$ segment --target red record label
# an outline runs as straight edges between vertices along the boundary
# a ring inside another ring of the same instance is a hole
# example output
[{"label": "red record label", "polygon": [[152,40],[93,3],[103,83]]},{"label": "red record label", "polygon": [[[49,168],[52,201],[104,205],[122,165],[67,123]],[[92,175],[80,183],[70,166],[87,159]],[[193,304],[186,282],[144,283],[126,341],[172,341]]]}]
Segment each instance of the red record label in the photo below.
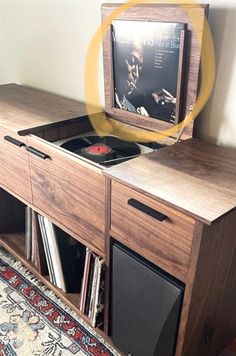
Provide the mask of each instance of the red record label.
[{"label": "red record label", "polygon": [[111,148],[105,145],[99,144],[95,144],[91,146],[85,148],[84,151],[88,153],[88,154],[95,155],[105,155],[110,153],[111,152]]}]

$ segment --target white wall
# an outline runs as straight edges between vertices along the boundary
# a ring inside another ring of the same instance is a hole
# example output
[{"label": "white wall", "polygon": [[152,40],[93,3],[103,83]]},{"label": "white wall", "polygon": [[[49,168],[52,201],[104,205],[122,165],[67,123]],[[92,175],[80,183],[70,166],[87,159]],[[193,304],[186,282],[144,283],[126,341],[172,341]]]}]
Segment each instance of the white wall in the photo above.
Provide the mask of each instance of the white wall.
[{"label": "white wall", "polygon": [[236,5],[235,0],[209,0],[210,6],[210,15],[209,20],[214,38],[217,64],[217,72],[215,88],[210,100],[200,116],[202,117],[197,123],[197,131],[198,135],[208,141],[223,145],[236,147]]},{"label": "white wall", "polygon": [[[74,99],[84,100],[84,68],[86,52],[93,34],[100,23],[100,7],[102,2],[117,2],[113,1],[92,0],[88,1],[76,0],[0,0],[0,83],[15,82],[36,87],[57,93]],[[197,132],[200,137],[212,142],[236,147],[236,62],[235,58],[236,42],[236,7],[235,0],[209,0],[210,6],[210,21],[216,45],[217,65],[217,77],[215,89],[212,97],[197,122]],[[103,92],[103,76],[101,56],[100,57],[100,78],[99,83],[102,103],[104,103]]]},{"label": "white wall", "polygon": [[2,11],[2,5],[0,1],[0,83],[4,82],[5,80],[6,78],[7,80],[6,73],[5,65],[6,61],[5,50],[3,30],[3,19],[1,15]]},{"label": "white wall", "polygon": [[[87,47],[90,40],[100,21],[100,1],[91,2],[67,0],[1,0],[2,8],[1,16],[3,24],[4,37],[7,39],[8,53],[7,61],[11,63],[12,72],[14,72],[14,81],[20,83],[40,88],[74,98],[84,100],[84,65]],[[9,72],[9,81],[13,80]]]}]

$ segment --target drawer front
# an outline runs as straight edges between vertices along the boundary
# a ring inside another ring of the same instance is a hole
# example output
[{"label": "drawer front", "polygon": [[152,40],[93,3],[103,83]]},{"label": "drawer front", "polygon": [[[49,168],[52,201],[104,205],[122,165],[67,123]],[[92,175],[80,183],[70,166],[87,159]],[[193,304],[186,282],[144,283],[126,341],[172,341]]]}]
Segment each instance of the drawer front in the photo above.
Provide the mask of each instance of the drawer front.
[{"label": "drawer front", "polygon": [[27,137],[28,147],[32,147],[49,156],[48,159],[29,151],[29,157],[32,182],[33,203],[41,210],[87,242],[101,251],[104,252],[104,235],[105,203],[105,179],[100,170],[90,166],[89,164],[80,163],[80,160],[69,155],[41,140],[34,137]]},{"label": "drawer front", "polygon": [[176,277],[185,282],[187,275],[195,221],[191,218],[182,213],[175,210],[144,195],[113,181],[112,186],[111,213],[111,235],[125,243],[131,248]]},{"label": "drawer front", "polygon": [[0,185],[4,188],[8,189],[14,194],[18,195],[28,202],[32,203],[32,199],[30,178],[28,156],[26,149],[25,142],[26,144],[25,138],[1,128],[0,129]]}]

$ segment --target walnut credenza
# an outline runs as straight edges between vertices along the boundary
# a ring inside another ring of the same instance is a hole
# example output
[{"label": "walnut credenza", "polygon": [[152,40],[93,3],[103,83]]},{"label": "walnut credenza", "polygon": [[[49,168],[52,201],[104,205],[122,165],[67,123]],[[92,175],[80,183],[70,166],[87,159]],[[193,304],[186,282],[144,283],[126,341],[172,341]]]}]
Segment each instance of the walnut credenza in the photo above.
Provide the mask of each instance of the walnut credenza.
[{"label": "walnut credenza", "polygon": [[[31,270],[72,308],[89,323],[88,318],[79,311],[79,293],[71,294],[64,293],[50,282],[47,276],[42,276],[34,265],[25,258],[24,209],[26,204],[50,220],[105,259],[107,268],[106,283],[106,312],[104,337],[109,333],[111,296],[109,291],[111,256],[111,246],[114,241],[118,241],[151,263],[178,280],[184,285],[184,297],[180,316],[175,355],[195,356],[216,355],[236,336],[236,310],[235,306],[236,288],[236,209],[236,159],[234,150],[215,146],[200,141],[194,138],[139,157],[110,168],[102,169],[73,155],[54,145],[53,141],[91,130],[90,122],[83,116],[86,112],[85,107],[80,103],[39,91],[14,85],[0,86],[0,157],[1,161],[0,172],[1,197],[0,201],[1,217],[0,227],[1,233],[0,243]],[[153,211],[165,218],[160,221],[152,216]],[[145,207],[144,212],[140,207]]]}]

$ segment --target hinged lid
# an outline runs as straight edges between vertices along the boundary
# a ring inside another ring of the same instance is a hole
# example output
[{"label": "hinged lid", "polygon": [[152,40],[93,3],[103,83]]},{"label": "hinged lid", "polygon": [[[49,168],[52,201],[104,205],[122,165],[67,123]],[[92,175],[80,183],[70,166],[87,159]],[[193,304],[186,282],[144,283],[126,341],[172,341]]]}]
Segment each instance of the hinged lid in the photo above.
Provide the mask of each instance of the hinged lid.
[{"label": "hinged lid", "polygon": [[[201,50],[205,17],[208,13],[208,5],[142,4],[127,9],[121,13],[111,22],[104,37],[103,45],[105,91],[105,112],[112,118],[130,125],[150,130],[161,131],[171,128],[176,123],[181,122],[193,107],[196,101],[199,79]],[[112,16],[121,4],[102,4],[102,19]],[[186,139],[192,137],[193,127],[193,121],[184,129],[182,138]],[[197,24],[192,24],[191,19],[197,18]]]},{"label": "hinged lid", "polygon": [[[33,133],[40,131],[49,126],[58,126],[62,123],[77,121],[80,116],[80,124],[82,120],[81,117],[87,114],[86,105],[80,102],[54,94],[37,89],[12,83],[10,84],[0,85],[0,126],[22,135]],[[99,110],[95,107],[89,109],[95,113]]]}]

